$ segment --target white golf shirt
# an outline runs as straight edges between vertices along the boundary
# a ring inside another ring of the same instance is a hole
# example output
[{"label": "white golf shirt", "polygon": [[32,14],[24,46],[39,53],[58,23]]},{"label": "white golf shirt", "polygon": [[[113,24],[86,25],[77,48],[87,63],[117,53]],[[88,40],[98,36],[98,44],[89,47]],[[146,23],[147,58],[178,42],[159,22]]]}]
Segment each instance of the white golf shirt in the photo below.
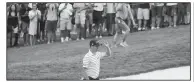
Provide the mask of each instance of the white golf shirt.
[{"label": "white golf shirt", "polygon": [[83,61],[83,67],[87,68],[86,72],[88,76],[92,77],[93,78],[97,78],[99,76],[100,68],[100,59],[104,57],[106,54],[105,52],[96,52],[96,54],[93,54],[89,49],[89,52],[84,56]]}]

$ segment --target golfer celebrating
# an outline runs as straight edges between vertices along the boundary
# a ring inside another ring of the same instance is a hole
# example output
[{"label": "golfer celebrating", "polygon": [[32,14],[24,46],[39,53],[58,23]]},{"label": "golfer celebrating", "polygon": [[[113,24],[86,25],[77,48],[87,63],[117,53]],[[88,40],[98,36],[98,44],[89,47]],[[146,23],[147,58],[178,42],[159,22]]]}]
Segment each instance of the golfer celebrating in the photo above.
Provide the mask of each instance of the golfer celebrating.
[{"label": "golfer celebrating", "polygon": [[[84,56],[83,60],[83,64],[84,72],[83,70],[84,74],[83,72],[84,76],[83,74],[84,77],[81,79],[88,80],[99,80],[100,64],[100,59],[101,59],[106,56],[110,56],[111,54],[111,48],[110,50],[108,42],[101,41],[95,40],[91,40],[90,43],[90,48],[88,53]],[[98,50],[99,46],[100,46],[103,45],[106,47],[107,51],[108,52],[99,52]]]}]

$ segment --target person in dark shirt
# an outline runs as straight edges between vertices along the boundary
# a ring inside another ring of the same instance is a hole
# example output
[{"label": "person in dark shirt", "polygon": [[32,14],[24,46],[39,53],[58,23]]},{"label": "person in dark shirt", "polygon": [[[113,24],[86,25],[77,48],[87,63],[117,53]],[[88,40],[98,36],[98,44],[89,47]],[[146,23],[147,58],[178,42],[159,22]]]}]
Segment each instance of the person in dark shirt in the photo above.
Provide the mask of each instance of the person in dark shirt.
[{"label": "person in dark shirt", "polygon": [[167,11],[166,9],[167,12],[166,13],[168,16],[168,20],[169,26],[167,27],[176,27],[177,23],[176,25],[177,21],[177,13],[178,3],[166,3]]},{"label": "person in dark shirt", "polygon": [[40,10],[41,14],[41,20],[40,18],[39,22],[38,26],[39,24],[37,31],[37,37],[38,41],[41,40],[39,41],[44,41],[45,39],[45,19],[44,15],[46,10],[46,3],[38,3],[37,6],[38,10]]},{"label": "person in dark shirt", "polygon": [[[149,9],[150,7],[149,3],[140,3],[139,6],[137,14],[138,24],[139,28],[138,26],[138,30],[146,30],[147,20],[148,22],[149,18],[150,13],[149,15],[150,11]],[[144,24],[142,28],[142,20],[144,20],[143,24]]]},{"label": "person in dark shirt", "polygon": [[[10,40],[10,46],[12,47],[13,46],[17,46],[18,44],[18,36],[19,36],[18,32],[19,28],[18,29],[19,25],[18,27],[19,21],[18,22],[19,14],[17,10],[18,6],[17,4],[11,4],[8,9],[7,18],[8,18],[7,21],[7,33],[10,34],[10,38],[9,36]],[[12,35],[14,35],[15,39],[14,37],[15,41],[14,39],[14,44],[12,44]]]},{"label": "person in dark shirt", "polygon": [[184,24],[184,15],[186,11],[186,9],[184,9],[184,7],[183,3],[178,3],[177,6],[177,24],[179,25]]},{"label": "person in dark shirt", "polygon": [[29,43],[28,44],[29,40],[28,30],[29,28],[29,20],[30,22],[28,15],[28,14],[31,9],[32,8],[29,8],[27,3],[22,3],[21,6],[19,13],[21,22],[20,26],[21,30],[21,35],[23,38],[24,42],[24,46],[27,46]]}]

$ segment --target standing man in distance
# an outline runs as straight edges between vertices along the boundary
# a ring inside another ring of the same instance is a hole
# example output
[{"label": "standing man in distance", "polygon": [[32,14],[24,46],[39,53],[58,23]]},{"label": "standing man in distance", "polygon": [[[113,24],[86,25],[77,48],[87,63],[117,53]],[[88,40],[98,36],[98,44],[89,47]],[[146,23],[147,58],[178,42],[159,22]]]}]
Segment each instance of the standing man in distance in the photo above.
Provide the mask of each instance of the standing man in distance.
[{"label": "standing man in distance", "polygon": [[85,40],[85,35],[84,37],[85,33],[85,29],[87,28],[85,28],[86,14],[86,9],[88,8],[85,3],[74,3],[73,7],[74,7],[76,11],[74,12],[76,12],[75,15],[75,22],[77,29],[78,27],[79,38],[77,38],[78,41],[80,37],[81,40]]},{"label": "standing man in distance", "polygon": [[[140,3],[139,6],[137,14],[138,24],[139,27],[138,28],[139,31],[144,30],[148,29],[147,28],[147,23],[150,17],[149,18],[150,14],[149,14],[150,12],[149,8],[150,10],[150,4],[148,3]],[[143,27],[142,24],[142,20],[143,22]]]},{"label": "standing man in distance", "polygon": [[103,19],[102,14],[103,16],[104,7],[103,6],[107,4],[103,3],[94,3],[93,6],[94,7],[93,14],[93,21],[95,25],[95,29],[96,33],[94,34],[96,34],[96,38],[102,38],[102,23]]},{"label": "standing man in distance", "polygon": [[45,22],[44,18],[46,18],[44,16],[46,8],[46,3],[38,3],[37,6],[38,10],[42,11],[41,12],[41,19],[39,21],[38,25],[39,29],[38,32],[39,32],[37,36],[38,40],[42,41],[43,43],[45,39]]},{"label": "standing man in distance", "polygon": [[46,24],[47,34],[48,40],[47,44],[53,43],[56,35],[56,31],[55,33],[57,27],[57,23],[58,17],[57,18],[58,10],[58,4],[56,3],[48,3],[46,4],[47,10],[45,13],[47,14],[45,14],[46,18]]},{"label": "standing man in distance", "polygon": [[160,25],[162,17],[162,14],[164,3],[151,3],[151,13],[152,17],[151,21],[152,19],[151,30],[158,29],[159,29],[161,25]]},{"label": "standing man in distance", "polygon": [[66,42],[70,40],[69,34],[70,36],[70,31],[72,28],[71,19],[73,18],[71,17],[73,13],[73,6],[69,3],[61,3],[59,6],[59,21],[60,19],[59,24],[60,24],[59,27],[60,25],[60,30],[61,42],[63,43],[65,40]]},{"label": "standing man in distance", "polygon": [[21,24],[20,23],[21,33],[23,33],[24,46],[30,45],[29,44],[29,36],[28,32],[30,19],[29,20],[28,14],[31,9],[32,8],[29,8],[27,3],[22,3],[21,6],[21,8],[19,12],[20,16]]},{"label": "standing man in distance", "polygon": [[173,27],[171,26],[176,27],[177,23],[176,25],[177,21],[177,7],[178,3],[166,3],[167,9],[168,20],[169,26],[167,27]]},{"label": "standing man in distance", "polygon": [[108,32],[109,37],[110,36],[114,35],[115,24],[115,20],[114,20],[116,16],[116,14],[115,3],[107,3],[107,26],[108,30],[107,28]]}]

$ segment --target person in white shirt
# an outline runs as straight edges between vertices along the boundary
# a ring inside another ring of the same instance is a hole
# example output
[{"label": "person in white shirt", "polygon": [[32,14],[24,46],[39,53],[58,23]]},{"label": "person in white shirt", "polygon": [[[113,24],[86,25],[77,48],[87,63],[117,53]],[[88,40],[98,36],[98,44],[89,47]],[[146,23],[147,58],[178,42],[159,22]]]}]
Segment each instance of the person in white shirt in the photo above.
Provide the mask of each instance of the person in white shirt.
[{"label": "person in white shirt", "polygon": [[111,36],[115,34],[113,33],[115,28],[115,20],[114,20],[116,16],[116,12],[115,3],[107,3],[107,25],[108,35]]},{"label": "person in white shirt", "polygon": [[168,18],[169,27],[173,27],[171,26],[176,27],[177,17],[177,4],[179,3],[168,3],[166,4],[167,8],[167,12]]},{"label": "person in white shirt", "polygon": [[35,41],[36,38],[35,37],[37,33],[37,27],[38,25],[37,24],[39,19],[41,19],[41,13],[38,9],[37,11],[37,7],[35,3],[33,3],[32,5],[32,9],[33,10],[29,11],[29,15],[28,15],[30,20],[29,31],[30,39],[30,43],[31,47],[32,45],[36,45],[35,44],[36,39]]},{"label": "person in white shirt", "polygon": [[75,22],[77,29],[78,27],[78,32],[79,38],[77,38],[77,40],[82,39],[80,40],[85,40],[85,28],[86,30],[85,26],[86,16],[86,11],[87,7],[85,3],[74,3],[73,7],[75,8],[75,13],[76,11],[75,16]]},{"label": "person in white shirt", "polygon": [[[101,58],[111,56],[112,53],[108,42],[95,40],[91,40],[89,46],[90,44],[90,48],[88,53],[84,56],[83,61],[83,75],[82,80],[99,80],[100,66],[100,59],[103,59]],[[105,46],[107,50],[106,52],[100,52],[99,49],[100,45],[101,47]]]},{"label": "person in white shirt", "polygon": [[71,17],[73,13],[73,6],[69,3],[61,3],[59,6],[59,10],[60,18],[59,16],[60,23],[61,37],[61,42],[64,42],[64,37],[66,42],[67,41],[71,38],[67,35],[70,35],[70,31],[72,28],[71,19],[73,18]]}]

